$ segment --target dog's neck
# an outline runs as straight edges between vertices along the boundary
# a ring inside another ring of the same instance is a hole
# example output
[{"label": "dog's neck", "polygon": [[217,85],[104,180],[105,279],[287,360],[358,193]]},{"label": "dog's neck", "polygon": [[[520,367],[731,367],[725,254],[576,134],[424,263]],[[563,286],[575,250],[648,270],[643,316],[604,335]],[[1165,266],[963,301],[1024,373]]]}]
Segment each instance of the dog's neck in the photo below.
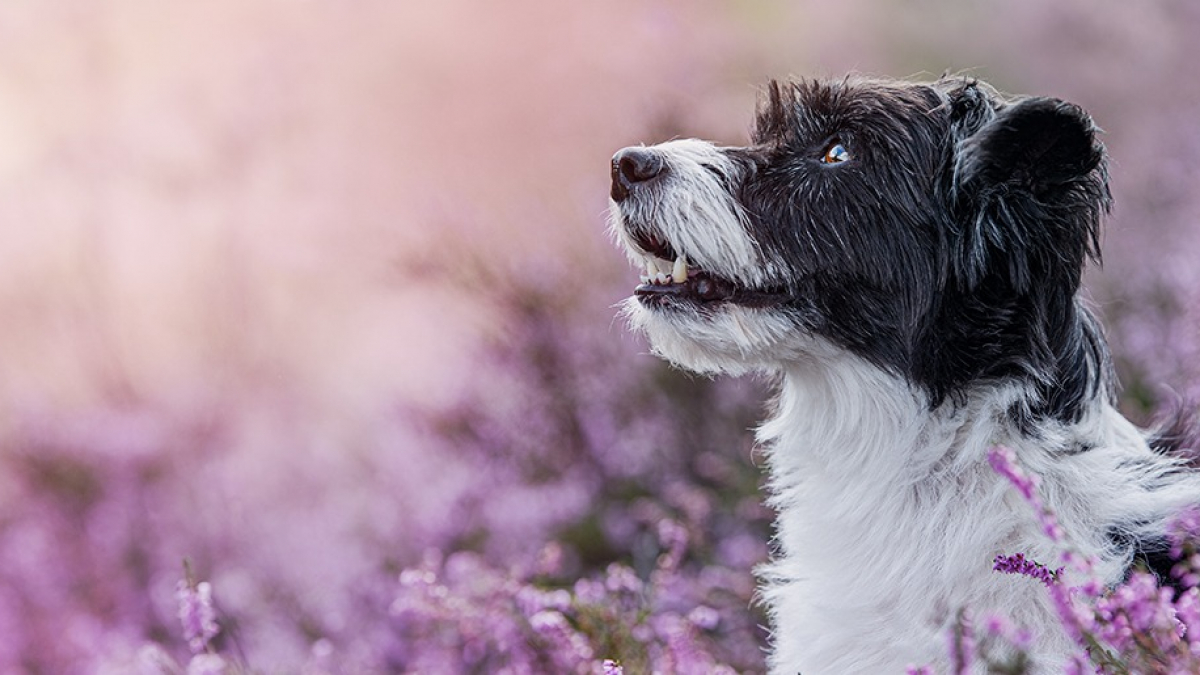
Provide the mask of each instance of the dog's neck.
[{"label": "dog's neck", "polygon": [[935,473],[984,464],[987,451],[993,444],[1011,442],[1007,414],[1023,393],[1016,387],[994,389],[986,396],[977,396],[930,411],[927,396],[906,381],[845,352],[832,358],[792,363],[785,370],[772,417],[759,429],[759,439],[768,450],[775,501],[786,501],[795,481],[811,475],[869,485],[875,495],[891,487],[919,485]]},{"label": "dog's neck", "polygon": [[[1034,473],[1041,472],[1053,495],[1047,500],[1066,526],[1105,517],[1096,503],[1104,493],[1088,494],[1088,480],[1078,475],[1146,450],[1136,430],[1099,398],[1083,421],[1069,426],[1053,421],[1039,427],[1036,442],[1024,435],[1010,413],[1026,391],[1018,385],[991,386],[931,410],[926,395],[903,380],[845,352],[839,356],[790,364],[785,370],[773,417],[759,429],[770,472],[770,504],[778,511],[776,560],[762,571],[778,637],[773,663],[794,665],[802,654],[811,672],[902,672],[905,663],[944,659],[945,630],[960,608],[999,611],[1029,625],[1053,625],[1053,611],[1037,581],[996,574],[990,569],[995,555],[1019,553],[1056,565],[1059,549],[1041,534],[1034,512],[987,463],[987,451],[997,443],[1012,446]],[[1117,578],[1128,560],[1103,539],[1075,543],[1084,553],[1101,557],[1101,573]],[[1082,445],[1093,449],[1071,462],[1067,452]],[[1066,639],[1051,632],[1041,638],[1052,643]],[[1080,532],[1104,532],[1093,521]]]}]

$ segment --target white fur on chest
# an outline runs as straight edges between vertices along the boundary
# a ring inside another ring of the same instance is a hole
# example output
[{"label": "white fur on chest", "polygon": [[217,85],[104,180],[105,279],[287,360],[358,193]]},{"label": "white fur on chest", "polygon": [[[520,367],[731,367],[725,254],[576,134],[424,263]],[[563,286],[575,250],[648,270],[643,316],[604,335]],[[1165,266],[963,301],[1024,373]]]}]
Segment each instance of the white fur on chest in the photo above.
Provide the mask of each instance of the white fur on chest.
[{"label": "white fur on chest", "polygon": [[[1099,560],[1098,571],[1109,583],[1120,579],[1130,552],[1115,550],[1107,534],[1115,523],[1161,519],[1197,492],[1195,483],[1168,490],[1146,488],[1161,479],[1171,464],[1150,452],[1137,430],[1103,402],[1076,426],[1047,425],[1034,441],[1016,431],[1006,412],[1024,393],[1017,387],[998,387],[972,394],[965,404],[929,410],[923,396],[898,379],[844,352],[787,367],[774,416],[759,429],[770,469],[770,503],[778,512],[775,560],[761,570],[773,626],[772,673],[805,674],[902,673],[907,664],[946,664],[947,630],[961,607],[979,617],[997,613],[1035,630],[1034,656],[1041,672],[1059,672],[1070,646],[1060,629],[1044,589],[1035,579],[992,572],[995,555],[1020,553],[1057,567],[1060,552],[1042,533],[1033,511],[987,463],[987,451],[996,443],[1013,447],[1025,468],[1041,477],[1043,497],[1081,552]],[[1081,453],[1068,452],[1082,444],[1092,449]]]}]

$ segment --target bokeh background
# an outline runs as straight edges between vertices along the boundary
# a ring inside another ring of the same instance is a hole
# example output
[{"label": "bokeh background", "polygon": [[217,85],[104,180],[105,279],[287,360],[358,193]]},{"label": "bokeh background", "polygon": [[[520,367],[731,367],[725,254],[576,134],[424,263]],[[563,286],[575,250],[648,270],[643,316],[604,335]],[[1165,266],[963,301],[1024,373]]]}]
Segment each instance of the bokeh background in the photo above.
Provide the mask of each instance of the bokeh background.
[{"label": "bokeh background", "polygon": [[[684,668],[685,657],[750,673],[762,669],[763,622],[749,570],[766,557],[770,514],[760,507],[751,429],[768,393],[762,382],[694,380],[664,367],[613,316],[637,277],[605,235],[609,157],[618,147],[688,135],[744,143],[759,89],[771,76],[840,76],[849,71],[923,79],[963,71],[1011,92],[1060,96],[1086,107],[1106,133],[1116,205],[1105,236],[1105,265],[1089,274],[1089,295],[1110,329],[1130,416],[1147,421],[1160,406],[1200,395],[1200,5],[1192,0],[1062,0],[865,2],[697,0],[354,2],[271,0],[168,3],[134,0],[17,0],[0,3],[0,672],[120,672],[189,657],[174,598],[184,559],[213,587],[222,630],[213,647],[253,672],[491,672],[501,667],[557,670],[544,623],[522,623],[514,589],[570,589],[578,603],[590,578],[613,594],[634,587],[629,623],[655,619],[621,639],[564,610],[573,630],[592,642],[579,653]],[[413,600],[414,578],[443,589]]]}]

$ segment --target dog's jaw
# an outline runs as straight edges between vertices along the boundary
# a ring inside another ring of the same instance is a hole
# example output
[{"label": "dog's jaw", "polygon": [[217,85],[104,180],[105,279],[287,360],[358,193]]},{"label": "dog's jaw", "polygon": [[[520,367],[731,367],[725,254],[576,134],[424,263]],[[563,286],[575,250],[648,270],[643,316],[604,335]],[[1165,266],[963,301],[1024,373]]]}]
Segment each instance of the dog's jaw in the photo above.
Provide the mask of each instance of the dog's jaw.
[{"label": "dog's jaw", "polygon": [[610,204],[610,231],[640,274],[640,283],[621,309],[632,328],[646,335],[656,355],[695,372],[735,374],[777,368],[782,359],[799,357],[809,349],[788,305],[792,298],[778,279],[780,264],[766,259],[747,230],[747,215],[731,193],[731,186],[738,183],[742,169],[723,149],[704,141],[687,138],[637,150],[653,154],[656,162],[652,177],[631,184],[621,173],[620,154],[614,160],[614,194]]},{"label": "dog's jaw", "polygon": [[[683,139],[660,144],[645,150],[655,154],[663,163],[655,175],[634,185],[622,199],[612,201],[612,231],[636,269],[645,269],[648,262],[658,264],[656,270],[671,275],[676,258],[658,262],[655,258],[668,250],[674,255],[685,255],[689,265],[709,271],[744,287],[763,286],[769,272],[759,249],[747,232],[746,215],[731,193],[730,184],[738,180],[739,169],[730,157],[713,144],[695,139]],[[616,165],[614,175],[621,170]]]},{"label": "dog's jaw", "polygon": [[635,296],[621,303],[621,312],[632,329],[645,335],[654,354],[680,367],[697,373],[739,375],[754,372],[769,372],[778,370],[781,362],[807,359],[819,351],[818,340],[803,332],[798,332],[796,323],[785,315],[768,310],[725,303],[704,312],[684,312],[647,306]]}]

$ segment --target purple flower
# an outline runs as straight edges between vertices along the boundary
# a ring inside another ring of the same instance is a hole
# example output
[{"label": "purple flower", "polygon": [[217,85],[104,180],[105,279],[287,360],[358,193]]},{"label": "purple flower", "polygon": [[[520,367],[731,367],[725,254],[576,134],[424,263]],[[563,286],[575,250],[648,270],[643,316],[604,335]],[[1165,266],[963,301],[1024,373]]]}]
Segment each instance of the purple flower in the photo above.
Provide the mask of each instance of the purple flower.
[{"label": "purple flower", "polygon": [[193,656],[190,660],[187,667],[187,675],[224,675],[227,671],[227,665],[225,661],[221,656],[211,653],[201,653]]},{"label": "purple flower", "polygon": [[1180,512],[1172,521],[1168,527],[1168,539],[1171,545],[1170,554],[1173,559],[1182,559],[1185,555],[1185,548],[1200,539],[1200,508],[1190,507]]},{"label": "purple flower", "polygon": [[1037,478],[1028,474],[1020,467],[1012,450],[1004,446],[992,446],[988,453],[988,461],[994,470],[1009,480],[1018,490],[1028,504],[1034,508],[1045,535],[1055,542],[1062,541],[1062,532],[1054,514],[1045,507],[1037,493]]},{"label": "purple flower", "polygon": [[1041,581],[1048,586],[1057,582],[1064,568],[1060,567],[1053,571],[1050,570],[1042,564],[1025,558],[1024,554],[1017,553],[1011,556],[997,555],[994,562],[993,570],[1010,574],[1018,574],[1030,577]]},{"label": "purple flower", "polygon": [[571,604],[571,594],[564,589],[546,591],[533,586],[524,586],[517,592],[515,600],[524,615],[531,617],[544,610],[550,609],[560,612],[568,611]]},{"label": "purple flower", "polygon": [[533,631],[548,643],[550,653],[560,665],[573,670],[592,660],[593,656],[592,650],[586,639],[572,628],[569,622],[561,613],[551,610],[544,610],[529,618],[529,624]]},{"label": "purple flower", "polygon": [[1032,502],[1037,501],[1040,507],[1040,500],[1036,493],[1037,479],[1027,474],[1017,463],[1015,455],[1012,450],[1004,446],[997,445],[990,449],[988,455],[989,463],[995,471],[1008,479],[1021,493],[1026,500]]},{"label": "purple flower", "polygon": [[998,638],[1010,644],[1019,649],[1028,649],[1032,642],[1032,634],[1028,629],[1015,627],[1010,620],[1003,616],[997,615],[988,615],[984,621],[984,632],[987,638]]},{"label": "purple flower", "polygon": [[1174,592],[1169,588],[1160,588],[1154,575],[1143,572],[1134,572],[1129,580],[1095,603],[1095,611],[1100,620],[1098,628],[1099,636],[1119,651],[1142,648],[1152,643],[1163,651],[1170,651],[1183,635],[1185,626],[1178,618],[1172,601]]},{"label": "purple flower", "polygon": [[215,610],[213,606],[211,585],[207,582],[193,583],[186,579],[178,582],[176,596],[179,607],[178,615],[182,625],[184,635],[194,655],[206,651],[209,642],[219,631]]},{"label": "purple flower", "polygon": [[1178,579],[1181,585],[1186,589],[1190,589],[1200,585],[1200,576],[1197,572],[1200,568],[1200,554],[1192,554],[1172,567],[1171,574],[1174,578]]},{"label": "purple flower", "polygon": [[712,630],[716,628],[720,619],[719,613],[715,610],[709,607],[701,605],[693,609],[687,616],[688,621],[694,626],[702,630]]},{"label": "purple flower", "polygon": [[624,669],[619,663],[611,659],[605,659],[602,663],[603,675],[624,675]]},{"label": "purple flower", "polygon": [[1086,658],[1078,654],[1072,657],[1071,661],[1066,664],[1064,671],[1064,675],[1093,675],[1097,672],[1095,667],[1090,664]]},{"label": "purple flower", "polygon": [[564,570],[564,550],[562,545],[558,542],[548,542],[541,550],[535,563],[534,569],[536,574],[544,576],[555,577],[561,575]]},{"label": "purple flower", "polygon": [[598,604],[604,601],[606,597],[606,590],[604,582],[591,578],[581,578],[576,581],[573,587],[574,594],[578,601],[585,604]]},{"label": "purple flower", "polygon": [[606,569],[605,586],[607,590],[613,593],[626,593],[635,595],[641,593],[643,589],[643,582],[631,568],[614,562]]},{"label": "purple flower", "polygon": [[1076,604],[1076,598],[1080,595],[1062,584],[1053,583],[1047,585],[1050,596],[1064,630],[1079,647],[1086,649],[1090,646],[1087,638],[1094,626],[1095,620],[1094,615],[1090,608]]},{"label": "purple flower", "polygon": [[659,564],[663,569],[674,569],[680,564],[688,545],[688,534],[686,528],[676,521],[666,519],[659,521],[657,529],[660,543],[666,550]]}]

